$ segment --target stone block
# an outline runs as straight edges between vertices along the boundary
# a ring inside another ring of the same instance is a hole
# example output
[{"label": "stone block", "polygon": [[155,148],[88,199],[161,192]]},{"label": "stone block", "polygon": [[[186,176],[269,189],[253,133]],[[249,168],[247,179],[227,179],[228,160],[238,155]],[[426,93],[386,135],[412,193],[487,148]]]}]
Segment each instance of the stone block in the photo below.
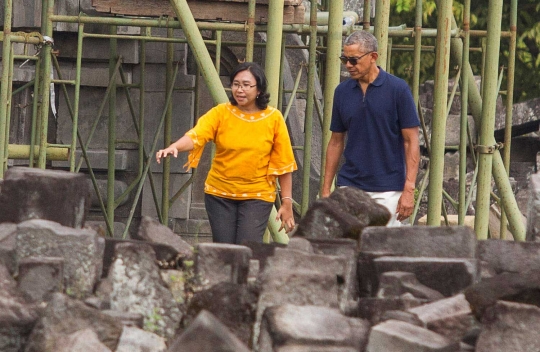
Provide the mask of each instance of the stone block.
[{"label": "stone block", "polygon": [[535,174],[531,175],[529,183],[529,197],[527,209],[527,224],[526,241],[540,241],[540,173]]},{"label": "stone block", "polygon": [[[460,136],[461,126],[460,128],[461,120],[461,116],[455,113],[447,115],[446,126],[446,135],[445,146],[458,146],[460,143]],[[470,131],[473,138],[473,143],[477,142],[476,141],[476,128],[473,116],[471,115],[467,115],[468,126]],[[459,153],[457,153],[459,157]],[[469,142],[466,143],[469,144]]]},{"label": "stone block", "polygon": [[90,191],[84,174],[72,173],[68,172],[30,168],[17,167],[6,170],[0,198],[0,222],[8,222],[19,223],[31,219],[44,219],[56,222],[62,225],[77,228],[84,226],[84,222],[89,208]]},{"label": "stone block", "polygon": [[125,312],[114,310],[106,309],[101,311],[102,313],[114,318],[118,321],[120,321],[124,327],[131,327],[143,329],[144,325],[144,317],[142,314],[133,312]]},{"label": "stone block", "polygon": [[143,352],[147,351],[160,352],[165,352],[167,348],[165,339],[155,334],[138,328],[124,326],[117,348],[114,352]]},{"label": "stone block", "polygon": [[[137,152],[128,150],[115,150],[114,158],[115,160],[115,170],[120,171],[128,171],[135,170],[137,166],[134,159]],[[108,161],[108,154],[107,150],[97,150],[87,150],[87,157],[93,170],[109,170]],[[76,150],[75,155],[76,164],[77,166],[82,158],[81,170],[87,170],[88,166],[85,159],[83,158],[81,150]],[[52,161],[52,165],[55,167],[62,167],[69,168],[70,162],[68,161]],[[102,196],[106,197],[106,193]]]},{"label": "stone block", "polygon": [[[5,266],[12,275],[16,274],[17,270],[16,241],[16,233],[17,225],[12,223],[0,223],[0,265]],[[0,190],[1,193],[1,187]]]},{"label": "stone block", "polygon": [[[146,42],[146,63],[149,64],[157,63],[164,64],[167,62],[167,43],[159,42]],[[187,48],[187,43],[175,43],[173,46],[174,57],[173,55],[173,62],[179,62],[184,63],[186,62]],[[151,35],[155,37],[167,37],[167,28],[151,28]],[[172,34],[173,38],[185,38],[182,30],[178,29],[174,29]],[[183,73],[182,68],[179,73]]]},{"label": "stone block", "polygon": [[463,226],[442,227],[430,226],[408,226],[396,228],[376,227],[368,227],[363,231],[360,242],[360,250],[363,252],[390,252],[400,256],[419,257],[460,258],[475,258],[476,254],[476,235],[469,227]]},{"label": "stone block", "polygon": [[536,306],[502,301],[498,301],[493,307],[489,308],[482,320],[483,328],[478,338],[475,351],[478,352],[510,352],[535,351],[540,350],[540,332],[535,327],[539,326],[540,322],[540,308]]},{"label": "stone block", "polygon": [[[102,87],[107,88],[110,83],[110,73],[109,64],[105,62],[83,62],[81,66],[80,76],[81,86],[98,87]],[[76,80],[76,63],[63,61],[58,64],[60,64],[60,73],[63,80]],[[125,84],[133,84],[133,78],[132,67],[129,65],[121,66],[125,76]],[[119,85],[124,83],[120,73],[117,73],[115,82]],[[55,79],[61,79],[56,69],[53,72]]]},{"label": "stone block", "polygon": [[393,271],[404,271],[414,273],[420,283],[443,294],[447,297],[457,294],[462,290],[475,283],[479,280],[479,268],[476,259],[448,258],[438,258],[422,257],[418,258],[410,257],[382,257],[374,260],[375,269],[379,276],[384,272]]},{"label": "stone block", "polygon": [[[463,225],[468,227],[472,229],[474,229],[475,216],[473,215],[466,215],[464,219],[464,223]],[[458,215],[453,214],[449,214],[447,215],[448,225],[451,226],[458,226]],[[417,220],[417,225],[422,225],[422,226],[427,224],[427,215],[423,216]],[[441,216],[441,223],[440,221],[441,226],[446,226],[444,216]]]},{"label": "stone block", "polygon": [[[167,91],[166,81],[167,83],[167,74],[166,65],[159,63],[148,63],[144,66],[144,83],[141,78],[143,73],[142,71],[143,67],[139,65],[134,66],[133,71],[133,78],[134,82],[138,82],[140,84],[144,84],[145,92],[149,93],[153,93],[157,92],[162,94],[164,98]],[[181,65],[175,81],[175,89],[180,90],[191,90],[195,83],[195,76],[193,75],[185,74],[186,66]],[[176,100],[173,105],[177,105]]]},{"label": "stone block", "polygon": [[407,311],[416,315],[426,328],[448,338],[453,341],[459,342],[471,329],[477,327],[477,324],[469,304],[463,293],[458,295],[409,309]]},{"label": "stone block", "polygon": [[[189,215],[192,185],[189,185],[175,202],[169,207],[169,218],[182,219],[188,219]],[[143,186],[142,197],[141,216],[146,216],[156,218],[158,215],[155,206],[150,181],[147,177]],[[177,173],[171,173],[169,176],[169,200],[190,180],[191,174]],[[163,174],[154,174],[153,178],[155,189],[159,190],[162,188]],[[162,192],[157,192],[156,197],[158,201],[161,205],[162,197]]]},{"label": "stone block", "polygon": [[165,338],[170,338],[174,336],[182,315],[172,294],[160,276],[159,269],[156,263],[156,254],[150,245],[141,245],[127,242],[116,244],[114,259],[109,269],[107,278],[101,281],[97,291],[98,297],[109,298],[111,309],[126,312],[138,313],[144,316],[144,326],[149,330]]},{"label": "stone block", "polygon": [[296,350],[298,348],[306,350],[317,351],[326,349],[349,348],[354,351],[362,351],[366,345],[370,326],[369,322],[360,319],[347,317],[341,314],[338,310],[324,307],[312,306],[298,306],[287,304],[283,305],[270,307],[265,310],[263,319],[258,347],[259,352],[271,352],[288,348]]},{"label": "stone block", "polygon": [[[110,41],[107,39],[89,37],[84,39],[82,47],[82,58],[84,61],[88,60],[95,61],[108,62],[110,55]],[[58,60],[72,59],[76,59],[77,53],[77,33],[59,33],[55,35],[55,49],[58,50]],[[122,57],[122,64],[137,64],[140,62],[139,51],[139,43],[134,40],[125,40],[119,39],[117,42],[117,54]]]},{"label": "stone block", "polygon": [[34,328],[26,346],[25,352],[41,352],[50,350],[49,346],[54,346],[61,336],[67,337],[72,334],[82,330],[89,329],[93,331],[97,336],[99,341],[113,352],[115,350],[122,331],[122,324],[113,318],[106,315],[95,309],[88,307],[82,302],[71,299],[67,296],[59,293],[55,293]]},{"label": "stone block", "polygon": [[487,262],[490,267],[495,270],[495,273],[510,272],[517,273],[524,272],[536,268],[540,268],[540,243],[536,242],[520,242],[492,239],[490,240],[478,241],[478,258],[483,261]]},{"label": "stone block", "polygon": [[195,267],[195,271],[202,281],[203,286],[209,287],[221,282],[228,282],[240,284],[246,284],[249,271],[249,263],[252,253],[248,247],[230,244],[214,243],[202,243],[197,245],[195,250],[196,254]]},{"label": "stone block", "polygon": [[261,272],[265,268],[267,264],[268,258],[274,256],[276,248],[285,248],[287,245],[274,242],[268,243],[262,243],[251,241],[247,241],[242,244],[248,247],[252,250],[252,259],[259,261],[259,265]]},{"label": "stone block", "polygon": [[21,260],[28,257],[58,257],[64,259],[64,278],[65,290],[69,295],[80,298],[90,295],[93,291],[95,285],[101,276],[104,247],[95,231],[88,229],[75,229],[63,226],[57,223],[46,220],[36,220],[23,221],[17,228],[17,257]]},{"label": "stone block", "polygon": [[55,292],[63,293],[64,283],[64,258],[40,257],[27,257],[19,261],[18,286],[26,300],[30,302],[35,302],[39,303],[49,301]]},{"label": "stone block", "polygon": [[52,341],[54,351],[59,352],[85,352],[89,351],[96,352],[111,352],[111,349],[104,345],[99,339],[97,335],[93,330],[87,328],[72,333],[68,335],[61,335]]},{"label": "stone block", "polygon": [[377,295],[378,298],[383,298],[398,297],[406,293],[411,293],[415,298],[426,299],[432,301],[444,298],[442,294],[426,286],[421,284],[413,273],[397,271],[383,273],[379,278],[379,287]]},{"label": "stone block", "polygon": [[384,321],[384,317],[388,311],[403,311],[419,306],[428,302],[427,300],[415,298],[414,296],[405,294],[400,297],[386,298],[360,298],[358,305],[358,315],[360,318],[367,319],[373,325],[379,324],[380,322]]},{"label": "stone block", "polygon": [[201,311],[197,317],[181,335],[176,337],[171,343],[168,352],[198,351],[199,352],[215,352],[218,345],[221,351],[249,352],[250,351],[227,327],[208,311]]},{"label": "stone block", "polygon": [[156,220],[147,216],[143,216],[141,221],[137,235],[138,238],[145,241],[164,244],[172,247],[179,252],[178,253],[181,259],[186,260],[193,259],[193,248],[178,235],[166,226],[161,224]]},{"label": "stone block", "polygon": [[377,325],[372,328],[369,337],[369,342],[366,351],[371,352],[387,351],[398,352],[420,351],[425,352],[454,352],[459,350],[459,343],[453,342],[442,336],[431,331],[414,325],[399,321],[394,320],[390,320]]},{"label": "stone block", "polygon": [[188,304],[186,315],[183,320],[184,326],[189,326],[203,310],[212,314],[228,328],[240,341],[248,346],[250,345],[253,326],[255,319],[256,310],[258,295],[257,289],[252,286],[227,282],[221,282],[207,289],[195,293]]}]

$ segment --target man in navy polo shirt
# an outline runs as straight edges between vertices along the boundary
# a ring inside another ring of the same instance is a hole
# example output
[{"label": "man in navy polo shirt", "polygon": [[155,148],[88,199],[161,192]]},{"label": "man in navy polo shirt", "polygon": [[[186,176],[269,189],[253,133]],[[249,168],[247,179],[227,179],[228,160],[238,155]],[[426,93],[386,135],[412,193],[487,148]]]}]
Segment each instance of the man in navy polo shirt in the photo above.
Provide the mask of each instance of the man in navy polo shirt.
[{"label": "man in navy polo shirt", "polygon": [[332,134],[327,148],[322,197],[329,196],[342,154],[345,160],[337,176],[337,187],[355,187],[367,192],[379,203],[385,205],[393,216],[387,226],[398,226],[411,215],[414,207],[414,193],[420,153],[418,137],[419,121],[414,101],[409,87],[405,81],[386,72],[375,63],[378,57],[376,37],[366,31],[356,31],[346,38],[341,59],[348,71],[351,78],[339,84],[335,91],[331,125]]}]

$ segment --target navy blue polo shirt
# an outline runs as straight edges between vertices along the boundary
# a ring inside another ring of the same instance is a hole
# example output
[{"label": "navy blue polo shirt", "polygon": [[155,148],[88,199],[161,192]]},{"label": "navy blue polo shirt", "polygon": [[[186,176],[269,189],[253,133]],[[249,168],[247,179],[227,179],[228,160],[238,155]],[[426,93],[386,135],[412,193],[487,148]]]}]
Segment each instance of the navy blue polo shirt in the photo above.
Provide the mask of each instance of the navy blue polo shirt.
[{"label": "navy blue polo shirt", "polygon": [[419,121],[413,98],[409,87],[405,81],[384,71],[379,67],[380,71],[377,77],[368,87],[365,95],[356,79],[349,79],[339,84],[335,91],[331,125],[330,130],[334,132],[347,133],[347,137],[344,152],[345,161],[338,173],[337,182],[338,186],[352,186],[369,192],[403,191],[406,173],[404,144],[401,129],[419,126]]}]

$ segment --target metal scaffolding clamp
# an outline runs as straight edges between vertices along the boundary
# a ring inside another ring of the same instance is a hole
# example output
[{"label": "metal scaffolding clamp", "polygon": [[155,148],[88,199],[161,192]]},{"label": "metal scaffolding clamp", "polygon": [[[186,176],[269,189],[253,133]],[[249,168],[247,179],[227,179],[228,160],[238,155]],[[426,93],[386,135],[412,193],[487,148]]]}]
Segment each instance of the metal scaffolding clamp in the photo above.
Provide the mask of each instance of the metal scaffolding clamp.
[{"label": "metal scaffolding clamp", "polygon": [[480,154],[494,154],[496,150],[502,149],[504,147],[504,143],[500,143],[500,142],[493,145],[488,145],[490,146],[484,145],[478,145],[475,147],[476,151]]}]

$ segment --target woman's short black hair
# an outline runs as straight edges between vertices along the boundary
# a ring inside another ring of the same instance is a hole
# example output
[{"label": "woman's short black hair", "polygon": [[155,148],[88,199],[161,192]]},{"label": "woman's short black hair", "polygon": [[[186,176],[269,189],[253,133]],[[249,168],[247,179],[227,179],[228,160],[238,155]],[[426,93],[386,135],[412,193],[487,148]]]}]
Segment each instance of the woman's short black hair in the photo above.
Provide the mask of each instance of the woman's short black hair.
[{"label": "woman's short black hair", "polygon": [[[256,81],[257,87],[259,94],[256,99],[256,104],[259,109],[264,110],[266,109],[270,100],[270,95],[267,91],[268,83],[264,71],[260,65],[254,62],[244,62],[238,66],[230,75],[230,83],[232,83],[239,72],[246,71],[246,70],[252,73]],[[236,106],[238,103],[231,94],[230,99],[231,104]]]}]

